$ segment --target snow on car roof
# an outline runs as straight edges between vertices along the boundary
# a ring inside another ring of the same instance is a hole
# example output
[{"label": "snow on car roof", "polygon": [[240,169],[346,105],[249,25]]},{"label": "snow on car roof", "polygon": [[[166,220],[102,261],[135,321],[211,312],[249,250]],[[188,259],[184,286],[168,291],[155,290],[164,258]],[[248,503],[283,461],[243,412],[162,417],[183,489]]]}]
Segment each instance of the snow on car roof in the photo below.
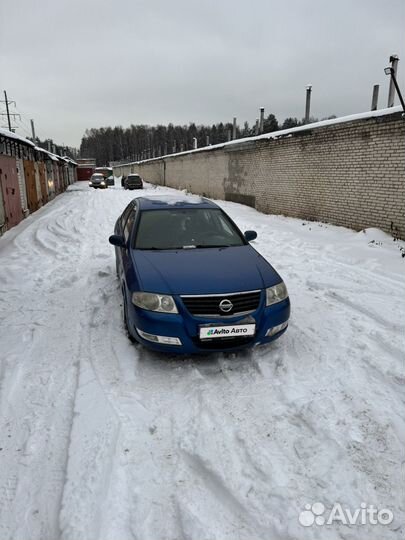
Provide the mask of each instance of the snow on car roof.
[{"label": "snow on car roof", "polygon": [[141,209],[162,209],[175,206],[186,207],[195,207],[197,206],[203,208],[217,208],[216,204],[208,199],[198,196],[185,194],[173,195],[160,195],[145,197],[139,197],[136,199],[139,203]]}]

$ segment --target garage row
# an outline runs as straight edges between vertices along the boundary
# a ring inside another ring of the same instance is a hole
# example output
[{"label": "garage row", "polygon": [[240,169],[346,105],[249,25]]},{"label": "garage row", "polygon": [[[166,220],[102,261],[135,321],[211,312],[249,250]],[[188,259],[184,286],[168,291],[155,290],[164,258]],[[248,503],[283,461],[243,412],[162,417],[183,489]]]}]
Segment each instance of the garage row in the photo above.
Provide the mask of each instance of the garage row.
[{"label": "garage row", "polygon": [[77,163],[67,156],[58,156],[39,147],[29,140],[5,129],[0,129],[0,236],[30,214],[37,210],[60,193],[66,190],[67,186],[75,182],[77,178]]}]

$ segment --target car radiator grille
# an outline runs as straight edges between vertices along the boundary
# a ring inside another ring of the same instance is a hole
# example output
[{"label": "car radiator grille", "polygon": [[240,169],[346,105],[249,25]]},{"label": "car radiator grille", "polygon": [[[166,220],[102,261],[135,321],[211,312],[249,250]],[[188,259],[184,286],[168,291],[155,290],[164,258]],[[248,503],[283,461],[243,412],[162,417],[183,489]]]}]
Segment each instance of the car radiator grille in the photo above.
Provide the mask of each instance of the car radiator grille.
[{"label": "car radiator grille", "polygon": [[[250,313],[256,310],[260,303],[261,290],[240,293],[224,295],[188,296],[181,296],[183,302],[185,306],[192,315],[199,316],[211,316],[220,317],[233,316],[241,314]],[[223,311],[220,307],[221,302],[228,299],[232,304],[232,308],[228,311]]]}]

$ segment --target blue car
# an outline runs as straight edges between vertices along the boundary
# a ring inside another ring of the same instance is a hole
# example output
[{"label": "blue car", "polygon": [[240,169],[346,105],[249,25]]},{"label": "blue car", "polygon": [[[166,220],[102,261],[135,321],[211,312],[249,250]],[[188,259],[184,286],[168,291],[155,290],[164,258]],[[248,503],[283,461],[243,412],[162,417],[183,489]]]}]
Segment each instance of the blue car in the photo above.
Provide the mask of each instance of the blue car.
[{"label": "blue car", "polygon": [[290,303],[286,286],[277,272],[248,242],[256,238],[256,232],[248,231],[243,234],[225,212],[210,200],[195,196],[170,196],[136,197],[125,209],[116,222],[114,233],[109,239],[116,251],[116,268],[123,295],[123,316],[129,338],[157,351],[185,354],[202,353],[209,351],[232,351],[270,342],[283,334],[287,328],[290,311]]}]

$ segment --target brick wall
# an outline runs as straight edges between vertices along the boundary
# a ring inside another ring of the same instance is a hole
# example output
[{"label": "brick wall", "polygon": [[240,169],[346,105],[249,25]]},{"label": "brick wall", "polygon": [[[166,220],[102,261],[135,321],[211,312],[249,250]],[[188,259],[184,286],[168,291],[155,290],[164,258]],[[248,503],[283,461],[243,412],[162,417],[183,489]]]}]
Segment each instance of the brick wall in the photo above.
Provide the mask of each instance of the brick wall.
[{"label": "brick wall", "polygon": [[[405,239],[405,120],[399,112],[354,120],[300,130],[292,130],[287,135],[276,138],[237,142],[207,151],[185,153],[125,166],[141,174],[145,180],[158,184],[187,190],[214,198],[232,200],[253,206],[262,212],[327,222],[352,228],[358,230],[370,227],[378,227],[387,232]],[[114,174],[121,174],[120,167]]]}]

